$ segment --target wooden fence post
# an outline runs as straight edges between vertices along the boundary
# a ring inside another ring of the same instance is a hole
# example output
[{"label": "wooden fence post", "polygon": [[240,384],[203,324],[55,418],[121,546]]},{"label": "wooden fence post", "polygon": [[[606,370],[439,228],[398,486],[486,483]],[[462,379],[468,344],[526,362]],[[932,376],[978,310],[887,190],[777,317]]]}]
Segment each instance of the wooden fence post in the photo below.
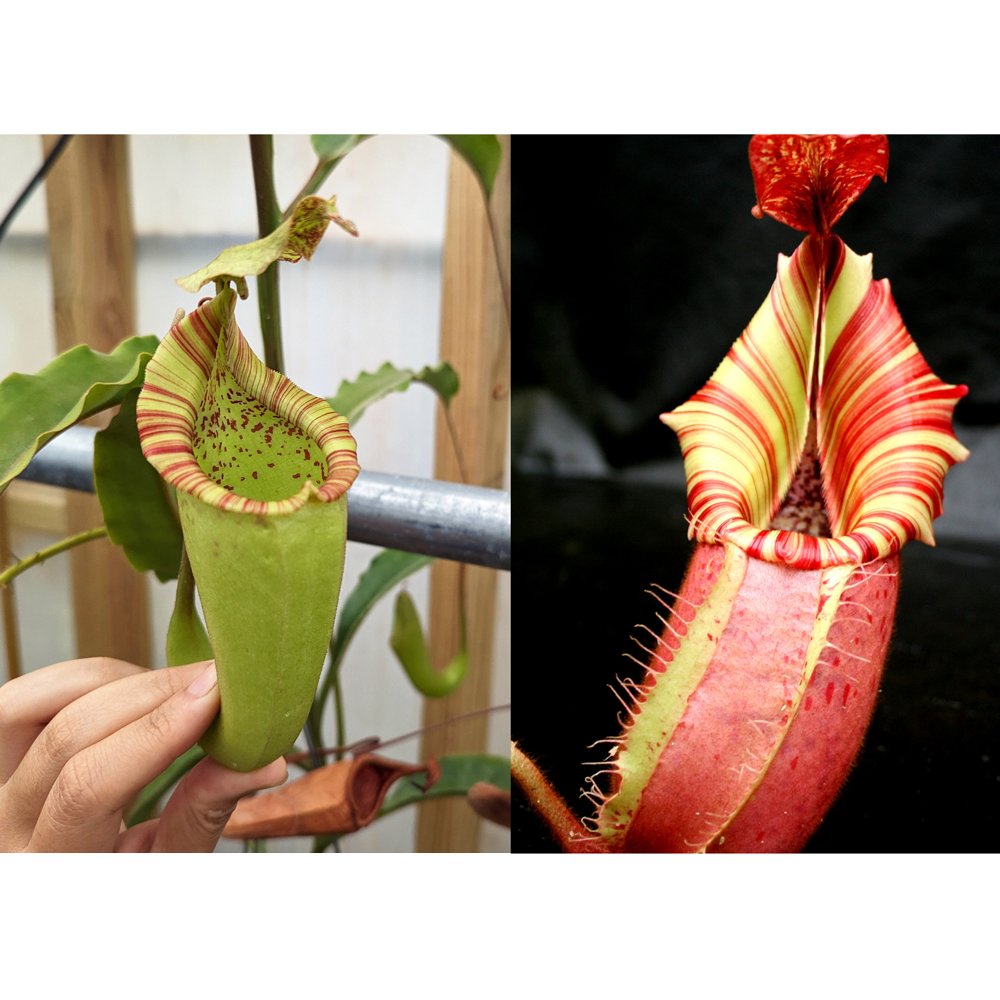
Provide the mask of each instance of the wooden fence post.
[{"label": "wooden fence post", "polygon": [[[490,223],[479,182],[467,164],[453,152],[450,167],[447,222],[443,253],[440,358],[449,361],[459,373],[462,385],[450,408],[461,459],[457,456],[443,412],[439,409],[435,446],[435,478],[468,483],[500,489],[509,419],[510,342],[503,295],[490,233]],[[431,725],[489,705],[497,571],[442,561],[432,565],[429,652],[438,669],[452,658],[459,647],[459,575],[464,572],[469,671],[461,687],[450,698],[425,700],[424,725]],[[478,851],[480,819],[462,798],[425,803],[418,814],[417,850],[424,852]],[[487,717],[483,715],[426,733],[422,743],[422,757],[482,750],[486,743]],[[502,261],[510,261],[510,136],[502,136],[503,158],[490,201],[490,212],[498,229]]]},{"label": "wooden fence post", "polygon": [[[46,180],[57,348],[60,353],[82,342],[105,353],[135,332],[134,242],[130,204],[127,137],[119,135],[78,135],[73,138]],[[71,559],[78,656],[108,655],[146,666],[151,665],[146,578],[133,570],[120,550],[104,538],[72,550]],[[69,533],[76,533],[104,522],[95,496],[67,490]],[[46,155],[60,137],[43,136]],[[111,416],[106,412],[97,422],[104,427]]]}]

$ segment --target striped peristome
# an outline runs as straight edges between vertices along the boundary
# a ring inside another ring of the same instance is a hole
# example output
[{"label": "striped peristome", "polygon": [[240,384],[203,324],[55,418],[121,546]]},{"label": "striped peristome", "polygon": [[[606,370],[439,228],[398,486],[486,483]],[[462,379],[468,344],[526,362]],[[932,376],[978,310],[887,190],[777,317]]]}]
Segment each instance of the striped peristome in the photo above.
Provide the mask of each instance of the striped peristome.
[{"label": "striped peristome", "polygon": [[[167,483],[219,509],[266,515],[288,514],[301,508],[312,497],[326,502],[337,500],[348,490],[359,472],[355,442],[345,418],[335,413],[325,401],[302,390],[284,376],[266,367],[253,353],[234,320],[236,293],[228,288],[179,321],[167,334],[147,368],[145,382],[137,404],[137,422],[143,453]],[[319,485],[309,480],[286,499],[256,500],[219,485],[202,468],[193,452],[199,409],[213,372],[221,338],[224,342],[225,363],[236,382],[251,397],[312,439],[323,454],[327,474]]]},{"label": "striped peristome", "polygon": [[[732,542],[752,557],[805,570],[864,563],[894,554],[912,537],[933,544],[932,522],[942,511],[943,479],[950,466],[967,458],[968,452],[954,437],[950,420],[955,404],[968,390],[937,380],[905,329],[885,280],[871,280],[871,255],[856,256],[838,237],[808,236],[789,259],[779,255],[778,274],[770,295],[706,385],[687,402],[660,418],[678,434],[684,456],[691,518],[690,536],[704,542]],[[790,485],[803,454],[811,416],[815,421],[823,478],[823,494],[833,538],[767,528]]]}]

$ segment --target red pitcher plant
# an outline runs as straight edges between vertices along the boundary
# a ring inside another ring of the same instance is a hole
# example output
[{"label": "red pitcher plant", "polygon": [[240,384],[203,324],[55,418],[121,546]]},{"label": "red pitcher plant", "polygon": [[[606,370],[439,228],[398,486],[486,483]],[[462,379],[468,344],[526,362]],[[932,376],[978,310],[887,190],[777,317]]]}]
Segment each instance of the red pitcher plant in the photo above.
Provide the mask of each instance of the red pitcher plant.
[{"label": "red pitcher plant", "polygon": [[531,761],[514,746],[512,771],[567,852],[794,852],[802,849],[841,789],[871,718],[892,629],[899,583],[899,551],[912,538],[933,545],[932,521],[942,513],[943,480],[950,466],[969,456],[952,432],[952,411],[967,388],[944,384],[934,375],[903,325],[886,280],[872,280],[872,255],[858,256],[830,230],[875,175],[887,179],[888,144],[885,136],[755,135],[749,147],[759,218],[765,213],[807,234],[790,258],[781,256],[769,296],[702,390],[661,420],[678,434],[684,458],[693,555],[678,593],[659,588],[664,610],[661,633],[650,633],[642,679],[625,682],[623,732],[607,741],[609,756],[587,791],[597,815],[578,819]]}]

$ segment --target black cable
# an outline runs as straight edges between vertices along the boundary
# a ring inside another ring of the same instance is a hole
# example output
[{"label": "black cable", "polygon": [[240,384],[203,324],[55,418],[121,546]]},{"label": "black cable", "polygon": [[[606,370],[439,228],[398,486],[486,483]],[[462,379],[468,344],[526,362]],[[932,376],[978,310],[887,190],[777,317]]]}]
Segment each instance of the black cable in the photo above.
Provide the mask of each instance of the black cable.
[{"label": "black cable", "polygon": [[42,164],[0,223],[0,242],[4,237],[8,229],[19,212],[36,188],[47,175],[52,168],[73,135],[62,135]]}]

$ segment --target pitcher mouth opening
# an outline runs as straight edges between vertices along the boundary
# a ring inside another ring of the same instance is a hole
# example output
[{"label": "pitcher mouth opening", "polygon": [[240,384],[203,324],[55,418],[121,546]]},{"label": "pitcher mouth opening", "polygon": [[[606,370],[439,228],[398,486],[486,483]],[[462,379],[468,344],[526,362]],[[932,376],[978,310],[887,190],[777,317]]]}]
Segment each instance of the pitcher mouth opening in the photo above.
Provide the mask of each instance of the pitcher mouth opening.
[{"label": "pitcher mouth opening", "polygon": [[778,510],[767,526],[769,530],[785,531],[807,535],[817,538],[831,538],[830,520],[823,493],[822,471],[816,438],[815,419],[811,419],[805,447],[797,469],[787,492]]},{"label": "pitcher mouth opening", "polygon": [[[253,353],[235,322],[236,293],[227,288],[172,326],[147,367],[145,382],[137,403],[137,424],[144,455],[168,484],[218,509],[258,515],[278,516],[295,512],[311,499],[333,503],[344,495],[359,473],[355,442],[344,417],[335,413],[325,401],[302,390],[284,376],[269,369]],[[304,468],[288,469],[288,487],[270,495],[252,484],[260,475],[263,481],[278,459],[264,454],[271,444],[270,425],[266,412],[277,418],[288,437],[296,437],[287,450],[303,454]],[[258,447],[262,460],[225,478],[226,461],[205,445],[209,437],[219,438],[221,412],[203,413],[212,389],[220,388],[219,398],[226,407],[239,403],[240,414],[228,413],[227,427],[234,435],[230,458]],[[223,370],[227,379],[225,392],[214,381]],[[259,432],[264,439],[251,444],[249,437]],[[248,485],[241,488],[240,472]]]}]

